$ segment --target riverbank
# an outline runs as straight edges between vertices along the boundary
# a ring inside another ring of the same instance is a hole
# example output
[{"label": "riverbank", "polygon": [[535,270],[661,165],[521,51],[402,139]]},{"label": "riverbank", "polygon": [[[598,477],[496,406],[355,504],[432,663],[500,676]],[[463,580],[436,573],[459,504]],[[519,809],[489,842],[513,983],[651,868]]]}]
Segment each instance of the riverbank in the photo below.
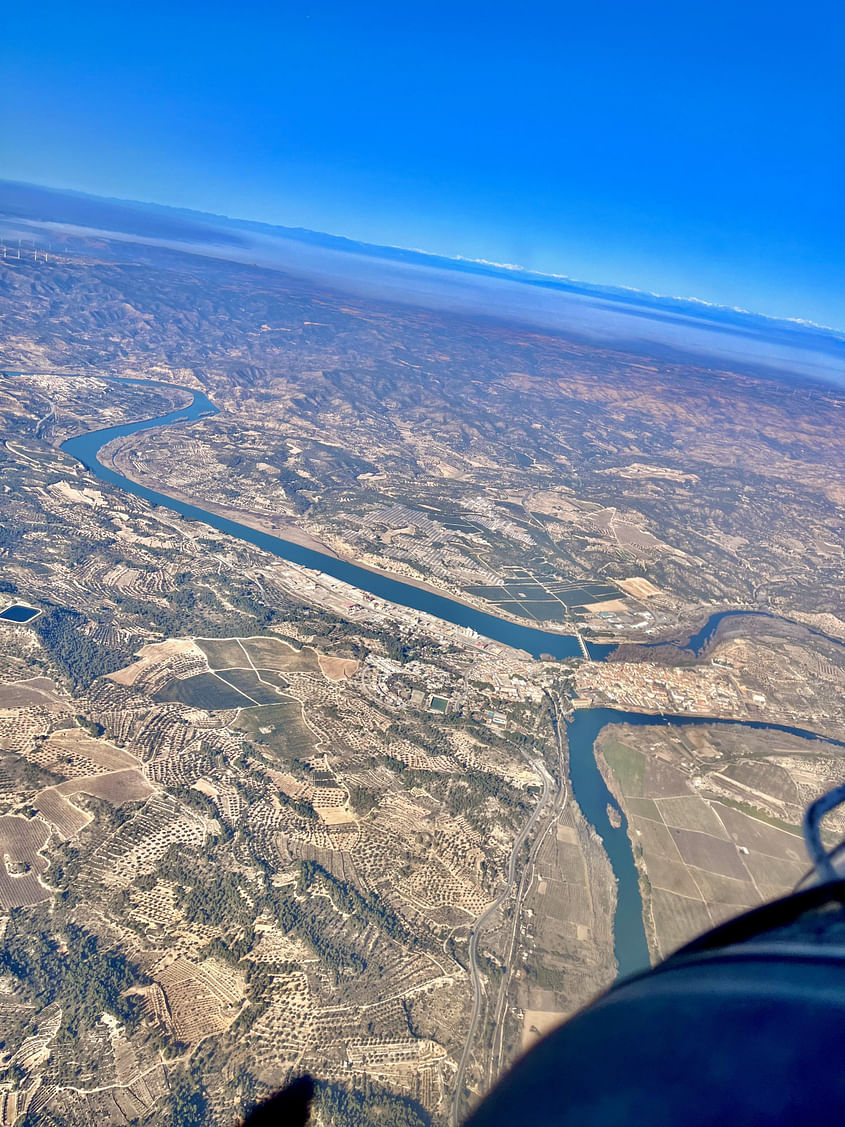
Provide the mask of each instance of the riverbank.
[{"label": "riverbank", "polygon": [[[485,600],[475,599],[464,592],[433,584],[413,575],[379,566],[338,550],[313,535],[292,520],[284,517],[252,512],[203,498],[202,505],[203,510],[279,540],[307,548],[316,553],[398,583],[404,583],[435,596],[439,596],[466,607],[511,623],[516,626],[530,626],[530,621],[507,612],[501,613]],[[131,462],[129,456],[134,446],[130,441],[131,435],[126,435],[105,443],[96,454],[100,464],[135,484],[156,492],[167,489],[166,496],[185,505],[194,504],[193,499],[181,490],[148,475],[141,474]],[[544,627],[544,632],[556,637],[570,638],[577,641],[577,631],[552,623],[550,628]],[[605,642],[597,640],[596,645],[617,645],[616,641]]]},{"label": "riverbank", "polygon": [[[109,443],[146,429],[192,421],[216,410],[204,394],[195,392],[193,403],[186,409],[179,409],[158,417],[92,432],[65,441],[60,448],[75,457],[101,480],[164,508],[168,508],[191,520],[202,522],[290,562],[310,568],[352,585],[374,596],[438,618],[536,657],[546,653],[557,659],[581,657],[582,653],[577,637],[552,633],[508,621],[427,589],[254,528],[243,523],[133,481],[118,470],[103,464],[98,457],[100,450]],[[605,656],[601,647],[592,647],[590,656]]]}]

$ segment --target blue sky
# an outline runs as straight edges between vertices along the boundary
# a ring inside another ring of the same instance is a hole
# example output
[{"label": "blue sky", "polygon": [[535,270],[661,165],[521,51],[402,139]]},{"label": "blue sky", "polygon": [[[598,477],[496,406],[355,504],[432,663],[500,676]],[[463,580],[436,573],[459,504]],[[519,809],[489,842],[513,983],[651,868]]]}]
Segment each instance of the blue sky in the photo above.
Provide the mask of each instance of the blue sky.
[{"label": "blue sky", "polygon": [[68,3],[10,5],[2,23],[0,174],[10,178],[322,230],[371,241],[508,262],[600,283],[621,284],[845,327],[845,66],[845,6],[840,3],[722,2],[527,2],[257,3]]}]

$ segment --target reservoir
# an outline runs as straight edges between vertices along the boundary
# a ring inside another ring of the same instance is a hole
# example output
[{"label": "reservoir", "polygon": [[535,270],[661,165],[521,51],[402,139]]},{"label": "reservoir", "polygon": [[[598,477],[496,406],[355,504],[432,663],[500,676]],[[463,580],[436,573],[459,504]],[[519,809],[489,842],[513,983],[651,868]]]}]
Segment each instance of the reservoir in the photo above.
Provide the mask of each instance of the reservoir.
[{"label": "reservoir", "polygon": [[[181,388],[194,399],[190,405],[153,418],[90,432],[67,440],[61,447],[101,480],[152,503],[208,525],[288,561],[328,574],[375,596],[473,630],[484,637],[527,652],[538,658],[542,653],[558,659],[584,657],[577,638],[511,622],[402,581],[263,532],[140,485],[100,463],[97,454],[111,440],[148,429],[195,420],[218,412],[203,392]],[[646,967],[649,959],[643,925],[638,876],[627,834],[627,822],[596,766],[593,743],[602,728],[611,723],[688,726],[717,723],[785,733],[809,739],[821,739],[815,732],[755,721],[719,720],[696,716],[668,717],[599,708],[578,710],[568,725],[571,782],[576,802],[601,838],[617,881],[617,909],[614,924],[615,951],[621,975]],[[724,615],[749,612],[724,612],[713,616],[684,647],[697,652],[708,642]],[[604,661],[616,646],[586,643],[592,660]],[[619,828],[610,823],[608,804],[621,815]],[[162,386],[149,381],[122,380],[148,387]],[[845,748],[845,743],[829,741]]]},{"label": "reservoir", "polygon": [[42,612],[36,608],[21,604],[12,604],[0,613],[0,620],[16,623],[26,623],[37,617]]}]

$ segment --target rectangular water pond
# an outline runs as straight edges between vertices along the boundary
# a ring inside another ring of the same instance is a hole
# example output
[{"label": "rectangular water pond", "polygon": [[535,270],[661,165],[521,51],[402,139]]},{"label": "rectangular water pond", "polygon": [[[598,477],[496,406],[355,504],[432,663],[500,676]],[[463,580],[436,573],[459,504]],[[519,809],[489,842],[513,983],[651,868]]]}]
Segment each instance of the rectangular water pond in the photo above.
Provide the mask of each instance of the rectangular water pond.
[{"label": "rectangular water pond", "polygon": [[36,608],[20,604],[12,604],[0,613],[0,620],[18,623],[27,623],[42,612]]}]

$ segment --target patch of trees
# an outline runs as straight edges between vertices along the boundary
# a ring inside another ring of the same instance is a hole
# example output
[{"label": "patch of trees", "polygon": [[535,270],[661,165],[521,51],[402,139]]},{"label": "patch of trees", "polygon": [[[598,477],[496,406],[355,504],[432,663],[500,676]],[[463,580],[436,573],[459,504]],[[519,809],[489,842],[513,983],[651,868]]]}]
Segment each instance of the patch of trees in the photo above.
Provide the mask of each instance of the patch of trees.
[{"label": "patch of trees", "polygon": [[476,961],[480,971],[497,982],[505,972],[506,967],[500,962],[484,952],[478,951],[476,955]]},{"label": "patch of trees", "polygon": [[282,931],[295,933],[306,941],[326,967],[340,974],[360,974],[367,968],[366,960],[347,943],[341,943],[327,936],[324,929],[325,921],[317,906],[307,901],[299,903],[293,895],[278,895],[275,904],[275,913]]},{"label": "patch of trees", "polygon": [[[14,556],[22,540],[22,533],[20,529],[0,522],[0,549],[3,549],[6,555],[10,557]],[[4,581],[4,592],[15,593],[16,589],[14,585],[8,581]]]},{"label": "patch of trees", "polygon": [[220,819],[218,810],[213,800],[208,796],[194,787],[183,785],[175,785],[170,788],[172,793],[186,805],[204,816],[215,820],[218,829],[212,836],[211,841],[225,843],[231,841],[234,836],[234,830]]},{"label": "patch of trees", "polygon": [[67,924],[60,944],[52,935],[44,932],[29,933],[22,921],[13,917],[8,926],[3,946],[0,950],[0,972],[11,975],[23,983],[41,1007],[57,1002],[62,1006],[64,1030],[72,1037],[78,1036],[80,1029],[96,1022],[105,1010],[131,1026],[136,1020],[136,1002],[123,994],[129,987],[149,980],[129,963],[125,955],[101,947],[99,938],[74,924]]},{"label": "patch of trees", "polygon": [[187,920],[218,929],[249,926],[261,911],[260,899],[243,886],[242,879],[238,874],[221,870],[205,871],[193,854],[187,854],[172,845],[159,862],[157,870],[161,877],[173,883],[179,905]]},{"label": "patch of trees", "polygon": [[28,760],[17,759],[14,763],[22,780],[29,787],[34,790],[54,784],[65,777],[58,773],[50,771]]},{"label": "patch of trees", "polygon": [[390,635],[384,639],[384,645],[386,657],[391,660],[403,665],[420,656],[419,648],[394,635]]},{"label": "patch of trees", "polygon": [[35,623],[35,627],[51,659],[72,683],[75,689],[87,689],[96,678],[115,671],[125,665],[130,657],[129,651],[122,649],[110,649],[99,645],[83,633],[80,628],[85,624],[85,618],[78,612],[57,607],[47,608]]},{"label": "patch of trees", "polygon": [[75,717],[76,721],[79,727],[95,738],[99,738],[103,735],[105,730],[103,725],[80,714]]},{"label": "patch of trees", "polygon": [[305,513],[310,507],[310,502],[306,490],[313,489],[314,483],[309,481],[287,466],[283,466],[278,469],[278,480],[288,499],[298,514]]},{"label": "patch of trees", "polygon": [[59,897],[66,902],[70,900],[70,889],[78,888],[78,879],[82,870],[82,866],[78,847],[70,842],[66,842],[56,846],[51,858],[50,872],[52,885],[59,890]]},{"label": "patch of trees", "polygon": [[[145,627],[151,627],[167,637],[176,637],[194,634],[209,637],[228,637],[238,634],[246,636],[262,634],[263,626],[254,617],[197,602],[192,591],[175,599],[169,596],[170,604],[165,608],[115,591],[112,596],[123,612],[134,615],[143,620]],[[203,599],[207,598],[211,593],[204,588]],[[221,614],[225,621],[219,623]]]},{"label": "patch of trees", "polygon": [[376,796],[372,791],[365,787],[357,784],[353,784],[348,786],[351,805],[359,815],[364,816],[373,808],[377,800]]},{"label": "patch of trees", "polygon": [[235,965],[251,950],[255,938],[254,931],[250,926],[246,932],[236,938],[226,941],[216,935],[200,952],[201,957],[216,957],[227,963]]},{"label": "patch of trees", "polygon": [[275,976],[292,973],[301,969],[300,963],[288,960],[274,960],[270,963],[251,961],[247,964],[246,978],[249,990],[249,996],[251,1000],[256,1001],[261,1000],[273,986]]},{"label": "patch of trees", "polygon": [[465,970],[468,970],[468,960],[466,946],[461,947],[455,940],[453,936],[448,936],[444,946],[447,953],[455,962]]},{"label": "patch of trees", "polygon": [[386,767],[394,773],[401,775],[409,769],[404,762],[388,754],[376,755],[376,761],[381,765]]},{"label": "patch of trees", "polygon": [[289,808],[301,817],[310,821],[315,821],[319,818],[311,803],[306,800],[293,798],[281,791],[277,793],[277,798],[280,804]]},{"label": "patch of trees", "polygon": [[207,1122],[208,1112],[208,1101],[206,1091],[201,1079],[201,1070],[197,1067],[180,1067],[170,1073],[170,1093],[159,1121],[163,1127],[201,1127]]},{"label": "patch of trees", "polygon": [[565,991],[567,983],[567,976],[565,971],[547,967],[540,964],[525,968],[525,973],[531,982],[541,988],[556,991]]},{"label": "patch of trees", "polygon": [[314,1103],[319,1110],[320,1121],[330,1127],[429,1127],[431,1120],[427,1113],[416,1101],[393,1092],[365,1078],[352,1089],[339,1084],[316,1080]]},{"label": "patch of trees", "polygon": [[450,812],[454,814],[465,812],[482,803],[491,797],[506,807],[521,808],[524,804],[524,797],[522,792],[496,775],[481,770],[468,768],[458,778],[461,785],[451,789],[447,802]]},{"label": "patch of trees", "polygon": [[317,884],[327,892],[335,908],[343,914],[352,916],[363,924],[374,924],[387,936],[397,941],[413,944],[413,939],[396,913],[376,892],[370,892],[363,895],[351,885],[335,877],[315,861],[301,861],[300,866],[300,887],[306,890]]},{"label": "patch of trees", "polygon": [[54,1111],[48,1112],[41,1109],[35,1110],[29,1109],[21,1122],[21,1127],[74,1127],[70,1120]]}]

